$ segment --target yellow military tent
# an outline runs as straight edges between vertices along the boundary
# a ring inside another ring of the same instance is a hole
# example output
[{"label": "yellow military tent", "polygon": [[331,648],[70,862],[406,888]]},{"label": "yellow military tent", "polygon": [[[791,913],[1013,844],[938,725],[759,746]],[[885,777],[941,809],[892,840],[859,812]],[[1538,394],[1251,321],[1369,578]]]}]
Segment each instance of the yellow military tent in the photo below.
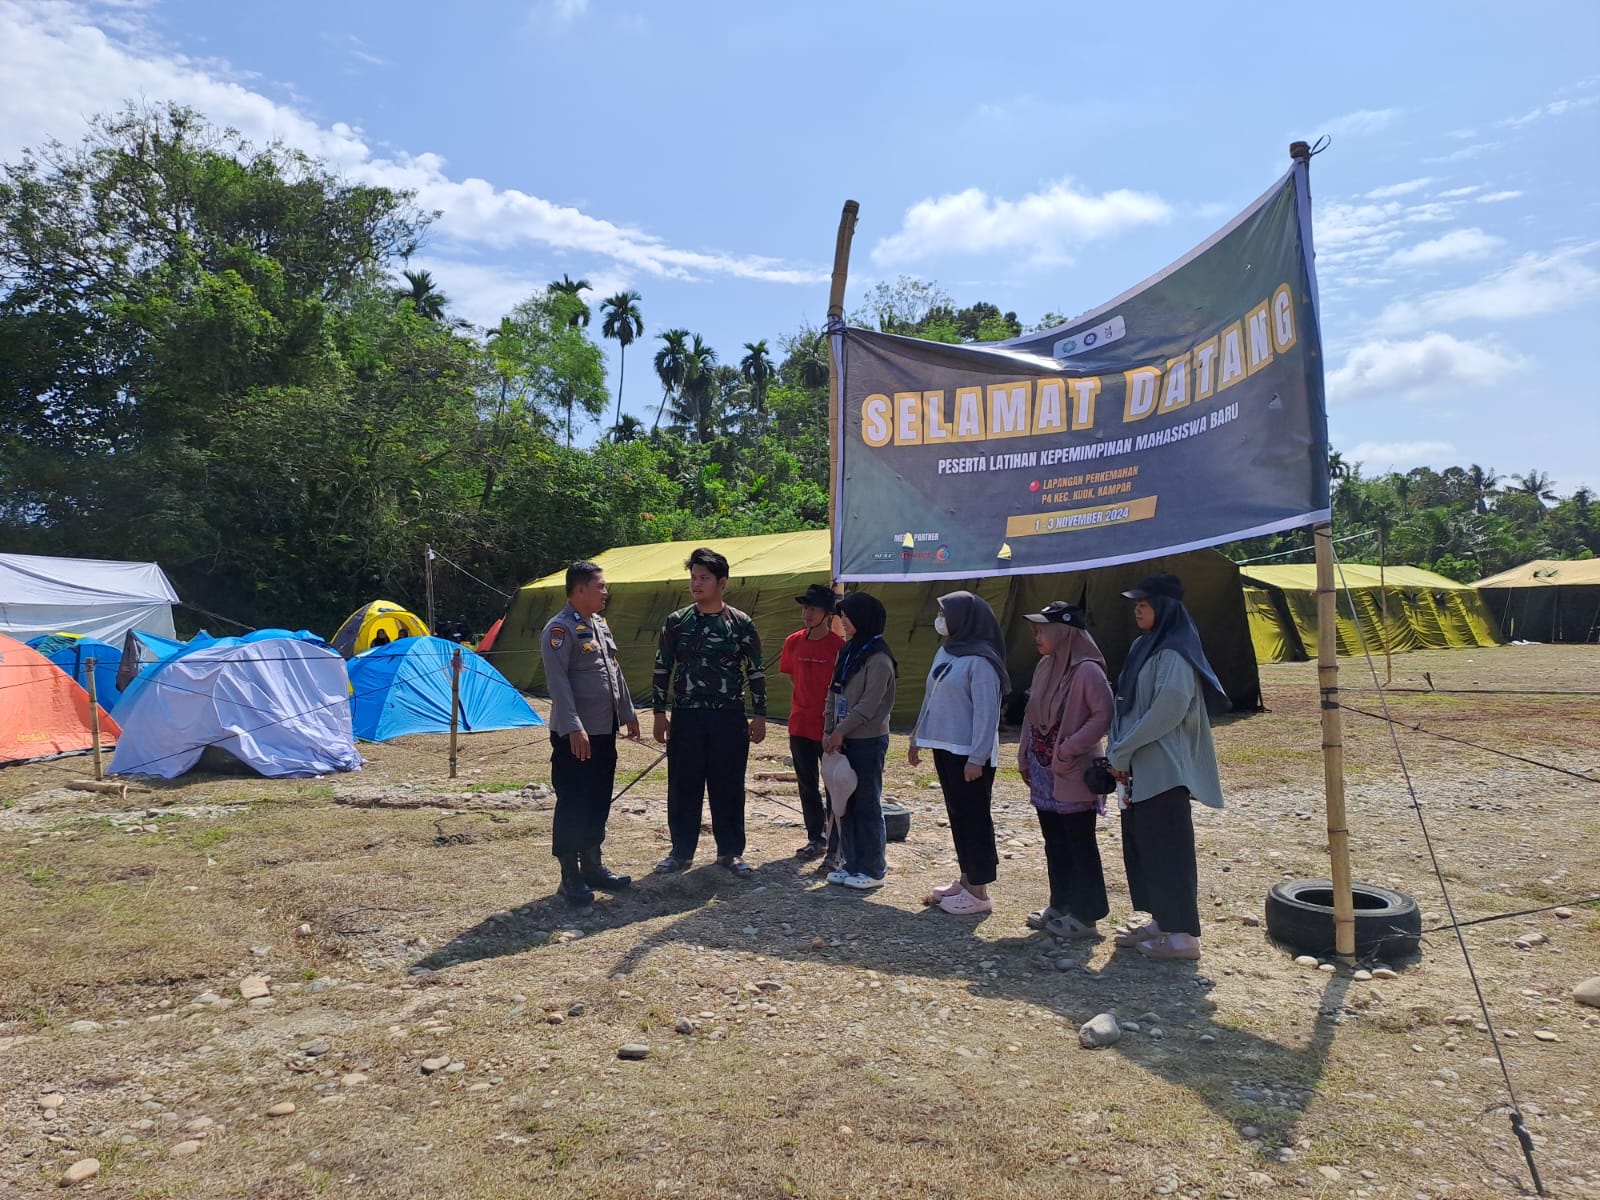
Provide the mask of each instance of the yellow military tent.
[{"label": "yellow military tent", "polygon": [[1600,559],[1581,560],[1536,560],[1479,581],[1476,585],[1490,612],[1497,618],[1506,637],[1514,640],[1582,643],[1600,641]]},{"label": "yellow military tent", "polygon": [[[1083,606],[1114,673],[1134,635],[1130,604],[1118,594],[1152,571],[1171,571],[1184,579],[1188,603],[1220,680],[1240,709],[1259,705],[1259,679],[1241,597],[1237,566],[1216,551],[1205,550],[1109,569],[1053,575],[1007,576],[980,580],[873,584],[863,588],[882,599],[888,611],[887,637],[901,670],[894,720],[902,726],[915,720],[924,681],[939,641],[932,628],[939,595],[965,588],[990,601],[1007,632],[1009,670],[1017,690],[1027,687],[1036,657],[1024,614],[1058,598]],[[829,536],[825,529],[793,533],[628,546],[610,550],[593,559],[604,570],[611,594],[606,616],[618,643],[623,670],[635,699],[648,703],[657,633],[666,614],[688,603],[686,558],[695,545],[708,545],[730,559],[728,602],[752,615],[762,639],[768,668],[769,714],[786,718],[791,693],[787,679],[775,670],[781,640],[799,626],[799,606],[793,601],[810,583],[827,583],[831,576]],[[539,578],[518,589],[489,658],[510,681],[530,691],[544,688],[539,636],[546,622],[565,604],[564,571]]]},{"label": "yellow military tent", "polygon": [[[1419,568],[1392,565],[1381,570],[1375,565],[1345,563],[1336,567],[1335,582],[1338,589],[1337,644],[1340,655],[1433,648],[1457,648],[1498,645],[1500,638],[1493,619],[1475,588]],[[1315,655],[1317,632],[1316,568],[1312,564],[1252,565],[1240,569],[1252,640],[1259,662],[1302,661]]]}]

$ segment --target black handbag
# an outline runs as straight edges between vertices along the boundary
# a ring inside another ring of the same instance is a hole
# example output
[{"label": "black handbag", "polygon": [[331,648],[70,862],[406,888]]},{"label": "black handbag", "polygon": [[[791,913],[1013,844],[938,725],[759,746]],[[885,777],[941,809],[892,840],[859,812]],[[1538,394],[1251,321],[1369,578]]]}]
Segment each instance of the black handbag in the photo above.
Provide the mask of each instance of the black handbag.
[{"label": "black handbag", "polygon": [[1109,759],[1105,757],[1096,757],[1084,773],[1084,782],[1090,792],[1096,795],[1108,795],[1116,790],[1117,782],[1111,771]]}]

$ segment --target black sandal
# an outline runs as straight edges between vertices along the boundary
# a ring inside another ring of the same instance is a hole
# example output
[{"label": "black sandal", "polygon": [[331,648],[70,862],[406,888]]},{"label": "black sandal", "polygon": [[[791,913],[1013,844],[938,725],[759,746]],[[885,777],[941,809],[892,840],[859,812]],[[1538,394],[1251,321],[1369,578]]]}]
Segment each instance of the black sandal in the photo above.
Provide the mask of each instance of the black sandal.
[{"label": "black sandal", "polygon": [[725,868],[738,878],[748,878],[754,875],[754,869],[740,857],[731,855],[717,857],[716,863]]},{"label": "black sandal", "polygon": [[692,859],[681,859],[669,854],[654,866],[654,873],[661,874],[671,874],[683,872],[692,865]]}]

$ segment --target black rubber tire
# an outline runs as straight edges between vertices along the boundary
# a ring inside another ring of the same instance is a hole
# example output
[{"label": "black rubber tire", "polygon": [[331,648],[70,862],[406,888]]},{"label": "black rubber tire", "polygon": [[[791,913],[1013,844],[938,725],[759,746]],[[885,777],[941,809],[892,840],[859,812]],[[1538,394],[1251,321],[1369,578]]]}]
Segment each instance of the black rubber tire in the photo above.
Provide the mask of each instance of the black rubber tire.
[{"label": "black rubber tire", "polygon": [[910,830],[911,820],[910,811],[892,802],[886,802],[881,805],[887,840],[891,842],[905,842]]},{"label": "black rubber tire", "polygon": [[[1265,901],[1265,920],[1268,936],[1303,953],[1324,956],[1336,953],[1331,881],[1327,879],[1296,879],[1273,884]],[[1378,885],[1354,883],[1356,956],[1399,959],[1415,953],[1420,945],[1421,917],[1417,902],[1412,898]]]}]

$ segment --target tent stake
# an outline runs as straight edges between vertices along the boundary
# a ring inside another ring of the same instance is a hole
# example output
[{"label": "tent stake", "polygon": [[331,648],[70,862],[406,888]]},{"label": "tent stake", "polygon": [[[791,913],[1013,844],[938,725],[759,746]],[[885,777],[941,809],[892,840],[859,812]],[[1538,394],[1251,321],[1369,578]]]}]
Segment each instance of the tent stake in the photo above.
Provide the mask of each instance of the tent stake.
[{"label": "tent stake", "polygon": [[457,776],[458,746],[459,683],[462,666],[462,655],[459,647],[453,652],[451,668],[451,710],[449,752],[449,777],[453,779]]},{"label": "tent stake", "polygon": [[95,657],[88,657],[85,662],[90,721],[93,747],[93,770],[95,780],[103,780],[102,758],[99,715],[95,675],[96,661]]}]

